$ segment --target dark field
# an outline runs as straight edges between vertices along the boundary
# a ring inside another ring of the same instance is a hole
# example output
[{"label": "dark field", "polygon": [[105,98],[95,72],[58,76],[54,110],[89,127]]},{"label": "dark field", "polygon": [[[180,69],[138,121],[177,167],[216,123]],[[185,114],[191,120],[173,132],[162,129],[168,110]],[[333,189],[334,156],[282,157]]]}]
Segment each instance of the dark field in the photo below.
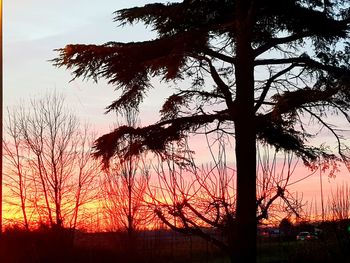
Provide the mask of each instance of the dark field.
[{"label": "dark field", "polygon": [[[145,263],[149,262],[156,263],[166,262],[177,263],[183,262],[190,263],[229,263],[228,258],[211,244],[197,237],[180,235],[169,231],[148,231],[142,232],[130,242],[126,235],[122,233],[86,233],[67,231],[41,231],[25,232],[21,230],[12,230],[4,232],[1,238],[0,263],[81,263],[115,263],[119,262],[132,263],[141,262]],[[257,262],[262,263],[317,263],[350,262],[350,244],[348,236],[334,234],[318,239],[319,240],[297,241],[293,239],[287,240],[283,238],[266,238],[258,241],[258,258]]]}]

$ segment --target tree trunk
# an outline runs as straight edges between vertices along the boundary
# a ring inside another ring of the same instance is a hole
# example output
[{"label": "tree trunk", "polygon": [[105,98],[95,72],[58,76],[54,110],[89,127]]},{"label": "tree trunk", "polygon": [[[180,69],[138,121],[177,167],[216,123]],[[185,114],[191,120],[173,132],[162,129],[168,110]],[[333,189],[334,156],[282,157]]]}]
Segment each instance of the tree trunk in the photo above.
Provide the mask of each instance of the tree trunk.
[{"label": "tree trunk", "polygon": [[233,254],[231,257],[235,263],[252,262],[256,262],[256,236],[257,232],[256,219],[256,135],[254,122],[255,118],[254,105],[254,59],[251,44],[251,22],[249,19],[249,12],[244,8],[240,8],[240,14],[238,14],[237,22],[238,31],[236,39],[236,55],[237,63],[235,68],[237,90],[236,97],[236,110],[240,111],[235,116],[235,130],[236,146],[235,151],[236,155],[237,175],[237,183],[236,218],[233,247],[232,250]]},{"label": "tree trunk", "polygon": [[246,130],[253,129],[250,119],[245,122],[244,118],[238,117],[243,120],[237,120],[235,125],[236,135],[236,154],[237,176],[237,189],[236,212],[236,227],[234,235],[235,255],[237,258],[235,262],[255,262],[256,246],[256,170],[255,165],[256,161],[255,146],[255,134]]}]

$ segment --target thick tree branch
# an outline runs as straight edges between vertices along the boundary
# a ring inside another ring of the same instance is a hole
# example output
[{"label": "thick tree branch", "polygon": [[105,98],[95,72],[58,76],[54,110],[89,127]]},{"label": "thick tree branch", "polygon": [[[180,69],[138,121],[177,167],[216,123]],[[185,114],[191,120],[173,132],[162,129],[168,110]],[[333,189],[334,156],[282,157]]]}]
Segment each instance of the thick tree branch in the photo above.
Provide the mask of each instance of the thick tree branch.
[{"label": "thick tree branch", "polygon": [[291,70],[297,65],[293,64],[288,67],[284,69],[277,73],[273,76],[268,79],[259,98],[254,107],[255,112],[258,110],[263,103],[270,88],[272,83],[279,77],[285,74]]},{"label": "thick tree branch", "polygon": [[[198,211],[197,210],[196,208],[192,206],[189,202],[185,201],[185,206],[186,206],[200,219],[204,222],[213,227],[215,227],[220,228],[220,227],[217,220],[213,221],[209,219],[204,215]],[[217,218],[219,218],[218,216]]]},{"label": "thick tree branch", "polygon": [[[161,121],[155,124],[140,128],[136,128],[124,126],[119,127],[112,132],[99,137],[96,141],[94,147],[94,157],[101,157],[107,167],[109,159],[114,156],[118,152],[125,155],[125,156],[130,155],[138,154],[146,150],[150,150],[161,153],[161,152],[166,150],[167,143],[173,141],[178,141],[185,137],[185,133],[197,130],[199,128],[204,125],[217,121],[221,122],[228,121],[232,121],[232,115],[228,114],[227,109],[213,114],[206,114],[182,117],[174,119]],[[135,141],[132,146],[127,149],[120,149],[119,141],[124,139],[125,134],[131,134],[135,137]]]},{"label": "thick tree branch", "polygon": [[257,215],[257,223],[261,221],[263,219],[267,219],[268,217],[268,211],[270,207],[273,203],[278,197],[283,197],[284,193],[284,189],[277,185],[277,190],[274,196],[271,197],[265,206],[264,207],[261,203],[261,201],[265,199],[265,197],[263,197],[259,200],[257,200],[257,209],[259,206],[261,210],[261,214]]},{"label": "thick tree branch", "polygon": [[228,108],[231,109],[233,106],[232,94],[228,86],[224,82],[219,75],[215,68],[212,64],[210,60],[206,61],[208,62],[210,69],[211,75],[213,79],[217,85],[224,97]]},{"label": "thick tree branch", "polygon": [[229,252],[229,247],[223,242],[217,239],[210,235],[206,234],[199,228],[193,228],[189,227],[181,228],[174,225],[169,222],[165,217],[161,211],[157,209],[155,212],[159,219],[166,225],[171,229],[180,233],[187,234],[194,234],[201,237],[206,240],[210,242],[216,246],[224,251]]},{"label": "thick tree branch", "polygon": [[202,51],[204,55],[208,55],[209,56],[220,60],[231,64],[235,64],[236,62],[236,61],[235,57],[231,57],[223,54],[219,52],[213,50],[209,48],[202,48],[201,51]]},{"label": "thick tree branch", "polygon": [[276,38],[272,38],[268,41],[262,45],[254,49],[254,56],[257,57],[268,50],[281,44],[289,44],[294,41],[299,40],[306,37],[310,36],[310,33],[305,32],[303,33],[297,33],[286,37]]},{"label": "thick tree branch", "polygon": [[346,68],[335,66],[328,64],[323,64],[313,59],[312,59],[306,55],[302,55],[298,57],[287,58],[277,59],[258,59],[254,61],[255,66],[270,65],[292,64],[302,67],[302,66],[307,67],[311,69],[318,70],[323,70],[339,76],[344,76],[342,75],[349,76],[350,74],[350,70]]}]

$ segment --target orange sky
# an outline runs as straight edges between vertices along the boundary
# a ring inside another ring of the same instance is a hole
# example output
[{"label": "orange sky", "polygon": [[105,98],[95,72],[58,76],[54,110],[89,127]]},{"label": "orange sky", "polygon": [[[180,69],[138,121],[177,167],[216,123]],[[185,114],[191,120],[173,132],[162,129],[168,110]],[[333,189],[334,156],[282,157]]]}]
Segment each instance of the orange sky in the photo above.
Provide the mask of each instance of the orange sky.
[{"label": "orange sky", "polygon": [[[66,97],[69,104],[82,120],[91,123],[99,133],[107,133],[115,120],[114,114],[104,115],[105,108],[116,96],[114,88],[109,86],[103,81],[97,84],[80,80],[71,81],[70,72],[55,68],[47,61],[58,55],[53,50],[64,46],[69,43],[103,43],[111,40],[116,41],[132,41],[152,38],[154,34],[141,25],[131,28],[119,28],[112,20],[114,11],[122,8],[142,5],[154,1],[140,0],[105,0],[102,5],[99,1],[71,0],[50,1],[44,0],[29,0],[23,1],[9,0],[4,2],[4,106],[9,107],[19,104],[21,99],[40,95],[49,90],[55,89]],[[170,92],[155,81],[158,88],[153,90],[145,101],[140,117],[144,126],[158,119],[158,112],[160,103]],[[316,174],[292,186],[290,190],[303,194],[305,200],[312,203],[315,199],[320,204],[320,183],[319,174]],[[323,186],[325,201],[335,190],[337,185],[350,184],[350,173],[343,167],[334,179],[323,176]],[[197,153],[196,157],[198,161],[204,163],[209,161],[206,144],[195,138],[192,143]],[[300,165],[296,171],[296,177],[302,177],[309,172]],[[316,140],[318,144],[331,139],[326,133],[322,138]]]}]

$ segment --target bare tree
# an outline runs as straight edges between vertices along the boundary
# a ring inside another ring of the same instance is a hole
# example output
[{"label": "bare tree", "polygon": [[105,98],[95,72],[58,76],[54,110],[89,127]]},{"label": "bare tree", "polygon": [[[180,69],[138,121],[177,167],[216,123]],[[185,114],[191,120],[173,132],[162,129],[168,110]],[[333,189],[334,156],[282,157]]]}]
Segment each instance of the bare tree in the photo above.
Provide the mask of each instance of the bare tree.
[{"label": "bare tree", "polygon": [[[226,147],[230,142],[227,135],[218,133],[213,143],[207,138],[209,153],[212,157],[212,162],[206,165],[196,166],[192,158],[192,166],[182,166],[170,159],[160,160],[154,167],[159,180],[157,185],[153,186],[151,191],[154,209],[157,215],[163,223],[173,230],[187,234],[197,235],[212,243],[228,254],[233,241],[232,230],[236,223],[236,191],[235,187],[236,171],[232,168],[234,164],[227,161],[226,154]],[[257,172],[258,176],[257,181],[256,220],[257,224],[270,217],[282,216],[286,214],[299,216],[303,205],[302,200],[298,199],[293,193],[287,190],[291,182],[291,177],[298,162],[292,154],[279,154],[271,148],[259,147],[259,151]],[[191,151],[187,149],[180,150],[175,148],[174,156],[179,156],[180,152],[189,154],[184,159],[191,159]]]},{"label": "bare tree", "polygon": [[[291,182],[291,177],[295,172],[296,167],[298,167],[300,160],[293,153],[289,152],[280,153],[272,147],[258,145],[257,150],[257,222],[274,218],[275,217],[277,221],[281,220],[280,216],[285,216],[286,213],[288,217],[295,215],[298,219],[302,214],[304,205],[306,204],[302,202],[302,197],[298,196],[296,193],[290,192],[289,187],[296,182]],[[310,170],[308,174],[304,176],[305,180],[316,172],[314,170]]]},{"label": "bare tree", "polygon": [[30,184],[28,166],[28,149],[23,144],[23,133],[17,119],[23,115],[23,108],[18,108],[20,109],[12,111],[8,110],[7,114],[8,118],[5,127],[5,132],[7,135],[7,139],[4,139],[3,144],[5,168],[4,171],[4,181],[3,183],[8,192],[7,196],[11,199],[11,205],[15,206],[19,206],[23,220],[23,225],[28,231],[29,227],[29,219],[27,215],[28,207],[28,190],[31,186]]},{"label": "bare tree", "polygon": [[[105,167],[105,176],[102,182],[102,186],[104,199],[104,207],[107,221],[113,230],[126,230],[129,240],[132,240],[136,231],[140,228],[145,227],[149,220],[151,213],[148,209],[145,200],[149,179],[149,170],[146,162],[146,157],[143,153],[139,155],[123,157],[117,156],[109,161],[108,167]],[[125,110],[124,115],[126,124],[133,127],[137,126],[139,121],[137,112],[133,110]],[[133,141],[133,135],[125,136],[125,141],[118,146],[121,148],[129,148]],[[117,125],[122,125],[122,122]]]},{"label": "bare tree", "polygon": [[[69,227],[76,229],[79,217],[83,222],[84,220],[81,209],[84,205],[92,202],[96,202],[100,191],[97,189],[98,185],[98,175],[101,171],[99,162],[94,159],[92,155],[92,147],[95,136],[94,133],[89,132],[89,127],[85,126],[79,133],[77,136],[77,141],[75,153],[75,162],[74,169],[75,173],[70,184],[71,184],[71,201],[66,202],[69,209],[65,209],[70,218]],[[91,211],[91,213],[87,213],[88,217],[95,211]]]},{"label": "bare tree", "polygon": [[[8,137],[15,143],[11,145],[7,143],[5,148],[8,156],[12,158],[11,167],[17,169],[12,171],[12,180],[10,184],[10,188],[24,189],[28,192],[20,192],[24,213],[29,203],[36,218],[40,222],[47,223],[52,227],[76,227],[79,213],[81,206],[95,199],[97,188],[97,182],[98,162],[92,158],[91,152],[93,139],[92,135],[89,135],[88,127],[81,128],[78,119],[64,107],[64,97],[54,92],[39,99],[32,99],[28,110],[21,107],[19,111],[14,111],[9,122]],[[30,192],[30,200],[26,199]]]},{"label": "bare tree", "polygon": [[348,184],[343,183],[341,186],[337,186],[337,187],[336,191],[331,193],[331,197],[329,201],[330,212],[332,213],[333,220],[340,220],[349,219],[350,217],[350,188]]}]

